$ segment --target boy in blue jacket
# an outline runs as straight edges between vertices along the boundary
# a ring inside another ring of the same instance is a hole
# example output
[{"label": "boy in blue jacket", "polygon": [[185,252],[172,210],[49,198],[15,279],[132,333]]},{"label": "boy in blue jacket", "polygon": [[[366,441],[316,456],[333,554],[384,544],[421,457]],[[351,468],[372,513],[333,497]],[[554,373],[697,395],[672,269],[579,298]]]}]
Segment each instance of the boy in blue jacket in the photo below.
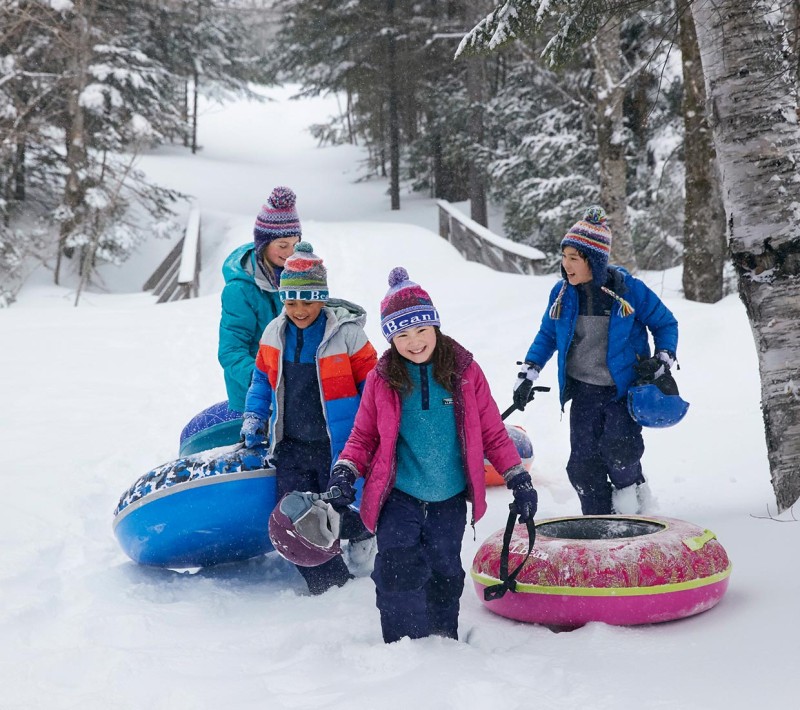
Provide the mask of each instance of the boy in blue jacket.
[{"label": "boy in blue jacket", "polygon": [[[679,325],[674,316],[653,291],[622,268],[608,265],[612,236],[607,224],[605,211],[600,207],[590,207],[582,219],[572,227],[561,242],[563,281],[553,288],[540,328],[526,355],[514,387],[514,402],[521,410],[529,400],[534,383],[545,364],[557,350],[559,391],[562,408],[571,398],[570,423],[571,454],[567,467],[569,480],[579,497],[583,514],[635,514],[641,512],[649,497],[641,464],[644,448],[641,427],[628,413],[627,394],[636,379],[635,365],[651,358],[657,378],[675,364]],[[656,354],[651,357],[647,330],[652,334]]]}]

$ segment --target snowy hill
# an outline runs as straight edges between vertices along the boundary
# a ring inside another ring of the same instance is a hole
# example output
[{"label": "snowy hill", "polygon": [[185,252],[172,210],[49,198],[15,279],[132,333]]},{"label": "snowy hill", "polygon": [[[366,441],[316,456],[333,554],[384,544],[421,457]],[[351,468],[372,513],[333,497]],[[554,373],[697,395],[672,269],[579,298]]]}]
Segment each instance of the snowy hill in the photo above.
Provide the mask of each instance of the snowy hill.
[{"label": "snowy hill", "polygon": [[[117,497],[142,473],[176,456],[180,429],[197,411],[226,396],[216,352],[222,258],[249,237],[259,206],[273,185],[286,184],[295,189],[305,236],[327,263],[332,293],[363,304],[369,312],[367,333],[380,352],[384,347],[376,311],[391,267],[401,265],[430,292],[442,316],[444,330],[469,348],[485,371],[501,410],[508,406],[518,360],[534,335],[555,277],[514,276],[466,262],[436,232],[436,207],[429,199],[404,195],[403,211],[391,213],[382,181],[357,182],[360,153],[355,147],[317,148],[302,127],[335,108],[332,101],[288,102],[286,90],[272,90],[268,103],[209,108],[201,124],[202,153],[193,157],[174,147],[147,157],[142,165],[155,177],[198,198],[205,218],[200,299],[155,307],[152,296],[136,291],[170,245],[155,242],[123,268],[103,272],[109,293],[87,293],[73,309],[74,292],[50,285],[47,272],[35,274],[12,308],[0,311],[3,372],[0,448],[3,454],[0,579],[0,709],[65,709],[346,708],[477,708],[736,710],[758,707],[794,707],[800,694],[792,685],[800,657],[800,571],[795,563],[800,527],[788,512],[775,522],[760,410],[756,355],[743,307],[734,295],[711,307],[682,300],[679,271],[642,275],[680,320],[679,384],[692,409],[680,427],[645,433],[644,467],[656,497],[655,512],[697,523],[716,532],[734,564],[729,592],[717,608],[696,617],[649,627],[624,628],[593,624],[567,634],[509,621],[486,612],[468,582],[462,601],[461,642],[438,639],[382,644],[372,582],[367,576],[317,598],[304,595],[301,577],[274,554],[245,563],[191,573],[138,567],[123,555],[110,530]],[[552,391],[509,420],[525,426],[535,445],[534,482],[540,491],[540,517],[578,514],[579,507],[564,470],[568,455],[568,424]],[[464,542],[463,561],[467,569],[480,542],[505,524],[509,492],[492,489],[488,514]],[[542,384],[556,386],[555,362],[543,370]]]}]

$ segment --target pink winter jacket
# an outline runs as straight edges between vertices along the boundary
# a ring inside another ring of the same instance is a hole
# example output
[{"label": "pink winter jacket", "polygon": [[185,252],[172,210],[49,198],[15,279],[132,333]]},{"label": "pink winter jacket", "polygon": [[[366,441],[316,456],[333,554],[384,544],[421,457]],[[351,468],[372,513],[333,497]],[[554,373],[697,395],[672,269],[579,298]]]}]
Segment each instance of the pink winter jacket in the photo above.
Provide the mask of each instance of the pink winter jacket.
[{"label": "pink winter jacket", "polygon": [[[386,375],[388,350],[367,377],[361,401],[350,436],[339,457],[340,462],[350,463],[365,480],[360,506],[361,517],[369,530],[375,532],[380,512],[394,485],[396,466],[396,449],[401,417],[401,396],[389,387]],[[480,519],[486,510],[484,458],[488,459],[497,471],[504,472],[522,461],[506,430],[484,374],[469,352],[453,340],[456,352],[457,372],[461,375],[460,386],[453,394],[456,420],[466,472],[468,497],[472,504],[472,524]]]}]

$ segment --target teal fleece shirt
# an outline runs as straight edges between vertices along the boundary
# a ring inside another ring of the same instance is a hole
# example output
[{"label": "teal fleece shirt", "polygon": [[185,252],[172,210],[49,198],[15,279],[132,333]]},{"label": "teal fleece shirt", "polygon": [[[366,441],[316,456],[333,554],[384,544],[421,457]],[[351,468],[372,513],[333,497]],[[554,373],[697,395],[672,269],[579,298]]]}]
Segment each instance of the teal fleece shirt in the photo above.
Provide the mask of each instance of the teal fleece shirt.
[{"label": "teal fleece shirt", "polygon": [[426,364],[418,365],[407,361],[406,365],[413,384],[411,393],[402,397],[400,429],[397,444],[396,488],[420,500],[432,502],[446,500],[465,490],[466,484],[463,458],[457,433],[454,407],[452,395],[434,379],[431,365]]}]

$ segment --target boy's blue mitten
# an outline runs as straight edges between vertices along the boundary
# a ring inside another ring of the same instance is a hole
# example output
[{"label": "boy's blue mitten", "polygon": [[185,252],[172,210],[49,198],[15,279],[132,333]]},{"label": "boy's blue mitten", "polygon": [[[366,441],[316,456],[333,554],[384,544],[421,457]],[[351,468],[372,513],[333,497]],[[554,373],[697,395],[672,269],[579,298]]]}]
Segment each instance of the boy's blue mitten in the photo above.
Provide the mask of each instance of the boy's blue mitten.
[{"label": "boy's blue mitten", "polygon": [[266,421],[254,413],[249,412],[245,412],[243,418],[243,423],[240,434],[241,438],[244,442],[246,448],[252,448],[258,446],[263,446],[267,444],[266,427]]},{"label": "boy's blue mitten", "polygon": [[531,477],[520,463],[503,474],[507,486],[512,492],[514,500],[513,505],[514,511],[519,517],[519,522],[524,524],[532,521],[537,511],[538,503],[538,495],[532,484]]},{"label": "boy's blue mitten", "polygon": [[339,511],[344,510],[355,501],[356,495],[355,483],[356,477],[355,473],[349,465],[342,463],[337,463],[333,467],[329,481],[327,492],[330,495],[336,494],[335,497],[331,497],[328,501],[333,508]]}]

